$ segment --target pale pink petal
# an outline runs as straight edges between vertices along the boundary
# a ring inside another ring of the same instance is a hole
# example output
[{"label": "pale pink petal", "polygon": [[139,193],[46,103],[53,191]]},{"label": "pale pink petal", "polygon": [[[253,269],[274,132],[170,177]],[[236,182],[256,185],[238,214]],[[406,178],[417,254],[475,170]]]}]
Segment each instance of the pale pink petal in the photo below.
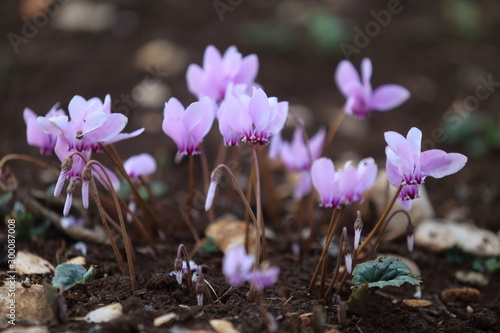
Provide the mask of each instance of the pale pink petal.
[{"label": "pale pink petal", "polygon": [[273,161],[277,159],[280,154],[280,153],[284,147],[283,146],[284,143],[280,133],[276,133],[278,134],[272,136],[270,140],[269,148],[268,153],[268,158]]},{"label": "pale pink petal", "polygon": [[422,131],[415,127],[412,127],[407,134],[407,139],[413,158],[413,162],[418,168],[420,161],[421,146],[422,138]]},{"label": "pale pink petal", "polygon": [[457,153],[447,153],[441,150],[434,149],[426,151],[421,154],[421,163],[420,167],[422,172],[425,176],[430,176],[435,178],[439,178],[456,173],[464,167],[467,161],[467,157],[461,154]]},{"label": "pale pink petal", "polygon": [[205,70],[210,69],[215,69],[220,70],[222,69],[221,62],[222,60],[221,55],[217,48],[216,49],[213,45],[209,45],[206,49],[204,55],[203,63],[203,67]]},{"label": "pale pink petal", "polygon": [[153,174],[156,170],[157,166],[156,161],[151,155],[146,153],[141,153],[143,154],[135,155],[127,159],[124,163],[124,168],[128,175],[133,179],[137,178],[141,175],[149,175]]},{"label": "pale pink petal", "polygon": [[202,118],[193,135],[195,139],[201,141],[207,135],[211,128],[214,120],[214,112],[215,106],[212,100],[207,97],[203,97],[199,102],[199,106],[202,113]]},{"label": "pale pink petal", "polygon": [[238,52],[236,47],[234,46],[230,46],[226,51],[223,56],[222,62],[224,70],[224,72],[228,77],[233,78],[237,75],[240,69],[242,60],[242,55]]},{"label": "pale pink petal", "polygon": [[[89,114],[85,117],[82,128],[81,127],[82,133],[80,134],[84,135],[102,126],[106,121],[108,117],[108,115],[103,112],[98,111]],[[122,115],[122,116],[126,118],[126,117]]]},{"label": "pale pink petal", "polygon": [[144,128],[140,128],[130,133],[120,133],[113,137],[114,138],[108,139],[105,143],[106,145],[121,141],[127,139],[135,137],[143,133],[145,129]]},{"label": "pale pink petal", "polygon": [[320,158],[313,163],[311,170],[311,176],[313,185],[320,195],[324,204],[332,201],[334,196],[337,189],[336,183],[336,177],[334,165],[330,159],[326,158]]},{"label": "pale pink petal", "polygon": [[410,92],[405,88],[399,85],[393,84],[388,84],[379,87],[374,91],[368,108],[380,111],[387,111],[395,108],[404,103],[410,96]]},{"label": "pale pink petal", "polygon": [[186,110],[182,116],[183,123],[183,127],[185,131],[184,136],[188,137],[192,135],[192,133],[197,127],[201,122],[203,118],[203,111],[200,106],[199,102],[192,102],[186,109]]},{"label": "pale pink petal", "polygon": [[323,148],[324,142],[326,136],[326,132],[325,128],[320,128],[316,134],[311,138],[309,140],[309,144],[310,150],[313,160],[318,158],[322,155],[321,154]]},{"label": "pale pink petal", "polygon": [[63,135],[67,135],[66,130],[68,126],[68,116],[64,115],[48,118],[39,116],[37,119],[37,122],[41,130],[45,133],[49,134]]},{"label": "pale pink petal", "polygon": [[309,170],[300,173],[300,177],[295,186],[293,194],[293,198],[296,202],[310,193],[312,188],[311,174]]},{"label": "pale pink petal", "polygon": [[233,80],[237,83],[242,83],[249,84],[253,82],[256,78],[258,71],[259,67],[259,63],[258,58],[254,53],[243,58],[240,68],[239,72]]},{"label": "pale pink petal", "polygon": [[82,123],[87,111],[87,102],[82,96],[76,95],[71,100],[68,106],[69,115],[71,120],[74,124],[78,124]]},{"label": "pale pink petal", "polygon": [[270,110],[268,97],[262,89],[259,89],[255,91],[250,100],[248,108],[248,112],[252,119],[256,131],[262,130],[269,124],[270,116]]},{"label": "pale pink petal", "polygon": [[349,95],[348,88],[354,85],[360,85],[360,78],[358,73],[352,63],[346,60],[342,60],[338,65],[335,74],[335,80],[338,88],[344,96]]},{"label": "pale pink petal", "polygon": [[[389,159],[387,159],[386,166],[386,173],[388,180],[393,186],[398,187],[399,187],[404,177],[399,172],[397,166],[391,163]],[[387,146],[386,151],[389,149]]]},{"label": "pale pink petal", "polygon": [[104,123],[90,132],[86,136],[87,140],[92,142],[107,143],[111,139],[118,135],[124,128],[128,122],[128,118],[122,114],[117,113],[113,113],[108,115]]},{"label": "pale pink petal", "polygon": [[120,187],[120,183],[119,179],[114,172],[109,169],[105,167],[103,167],[104,169],[104,173],[103,170],[99,167],[94,167],[92,168],[93,174],[98,180],[100,182],[104,185],[106,189],[108,189],[108,185],[107,179],[105,173],[107,174],[115,191],[118,191]]},{"label": "pale pink petal", "polygon": [[361,64],[361,70],[363,85],[370,90],[371,90],[370,79],[371,81],[372,71],[372,63],[370,59],[368,58],[363,58]]},{"label": "pale pink petal", "polygon": [[186,77],[186,79],[189,91],[194,95],[200,98],[202,93],[202,86],[201,84],[203,75],[203,71],[201,67],[195,64],[190,64],[187,70]]},{"label": "pale pink petal", "polygon": [[273,135],[281,131],[285,124],[287,120],[289,107],[289,102],[283,101],[271,106],[274,112],[273,117],[269,119],[269,122],[266,128],[266,130],[269,135]]}]

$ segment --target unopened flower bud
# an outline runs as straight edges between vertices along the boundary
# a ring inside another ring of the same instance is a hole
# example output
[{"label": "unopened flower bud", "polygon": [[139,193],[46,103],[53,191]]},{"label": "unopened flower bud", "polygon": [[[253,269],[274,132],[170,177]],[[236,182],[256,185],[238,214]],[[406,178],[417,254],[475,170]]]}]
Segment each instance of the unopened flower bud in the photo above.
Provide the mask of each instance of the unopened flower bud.
[{"label": "unopened flower bud", "polygon": [[348,240],[347,229],[346,227],[343,228],[342,239],[342,252],[345,256],[345,260],[346,268],[349,274],[352,272],[352,248]]},{"label": "unopened flower bud", "polygon": [[73,195],[75,187],[75,183],[72,181],[71,181],[68,186],[66,191],[67,193],[65,204],[63,210],[63,214],[64,216],[68,216],[72,203]]},{"label": "unopened flower bud", "polygon": [[363,228],[363,222],[361,218],[361,214],[359,210],[357,212],[357,217],[354,223],[354,229],[355,233],[354,242],[354,248],[356,251],[359,245],[361,236],[361,232]]},{"label": "unopened flower bud", "polygon": [[221,173],[219,169],[215,169],[212,173],[211,178],[211,182],[208,190],[207,195],[205,206],[205,210],[207,211],[211,208],[215,194],[216,189],[218,183],[220,179],[220,173]]},{"label": "unopened flower bud", "polygon": [[414,247],[414,225],[410,222],[408,225],[406,232],[407,238],[407,246],[409,251],[412,252]]},{"label": "unopened flower bud", "polygon": [[203,306],[203,298],[205,291],[206,286],[203,277],[202,267],[198,265],[197,273],[198,271],[198,281],[196,282],[195,289],[197,296],[197,300],[198,306]]},{"label": "unopened flower bud", "polygon": [[180,286],[182,283],[182,276],[183,260],[179,258],[176,258],[174,261],[174,268],[177,281]]},{"label": "unopened flower bud", "polygon": [[91,168],[87,166],[85,166],[82,172],[82,181],[83,179],[82,186],[82,204],[85,209],[87,209],[89,205],[89,184],[91,177]]}]

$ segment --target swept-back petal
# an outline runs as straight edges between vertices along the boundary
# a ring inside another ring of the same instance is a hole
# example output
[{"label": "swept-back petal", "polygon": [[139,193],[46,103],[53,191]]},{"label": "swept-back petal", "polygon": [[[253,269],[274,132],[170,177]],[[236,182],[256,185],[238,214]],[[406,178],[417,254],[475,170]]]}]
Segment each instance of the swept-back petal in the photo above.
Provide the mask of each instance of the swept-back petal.
[{"label": "swept-back petal", "polygon": [[253,82],[256,78],[258,71],[259,67],[259,63],[258,58],[255,54],[250,54],[242,59],[239,73],[236,75],[235,80],[236,83],[242,83],[249,84]]},{"label": "swept-back petal", "polygon": [[467,161],[467,157],[461,154],[457,153],[447,153],[441,150],[434,149],[426,151],[421,154],[421,163],[420,167],[422,172],[425,176],[430,176],[436,178],[441,178],[445,176],[453,174],[457,172],[464,167]]},{"label": "swept-back petal", "polygon": [[338,65],[335,74],[335,81],[340,92],[345,96],[349,95],[348,88],[353,85],[360,85],[360,78],[358,73],[352,63],[346,60],[342,60]]},{"label": "swept-back petal", "polygon": [[195,64],[190,64],[187,70],[186,77],[186,79],[189,91],[193,94],[199,98],[201,97],[202,86],[201,83],[203,79],[203,71],[201,67]]},{"label": "swept-back petal", "polygon": [[79,124],[84,121],[83,120],[87,112],[87,102],[82,96],[76,95],[71,99],[69,103],[68,108],[69,115],[71,120],[74,124]]},{"label": "swept-back petal", "polygon": [[81,129],[82,133],[80,134],[84,135],[102,126],[106,121],[108,117],[108,115],[103,112],[97,111],[87,115],[83,121],[82,127]]},{"label": "swept-back petal", "polygon": [[145,129],[144,128],[140,128],[130,133],[120,133],[113,137],[107,140],[106,140],[105,144],[110,144],[121,141],[127,139],[135,137],[143,133]]},{"label": "swept-back petal", "polygon": [[372,63],[370,59],[368,58],[363,58],[361,64],[361,71],[363,84],[365,87],[369,87],[371,91],[370,79],[371,81],[372,71]]},{"label": "swept-back petal", "polygon": [[67,136],[68,118],[66,115],[61,115],[54,117],[48,118],[39,116],[37,119],[37,122],[43,132],[46,133],[61,135]]},{"label": "swept-back petal", "polygon": [[86,134],[86,138],[89,142],[96,143],[103,143],[109,140],[119,134],[125,127],[128,121],[128,119],[125,115],[117,113],[113,113],[106,116],[103,112],[99,112],[99,114],[104,114],[106,118],[104,122],[100,126],[93,129]]},{"label": "swept-back petal", "polygon": [[203,63],[203,67],[205,70],[210,69],[214,69],[218,70],[222,69],[221,66],[222,58],[220,53],[218,49],[212,45],[208,45],[206,49],[204,55]]},{"label": "swept-back petal", "polygon": [[317,160],[313,163],[311,170],[311,177],[313,185],[320,195],[324,204],[332,201],[337,187],[335,183],[337,179],[333,162],[329,159],[324,157]]},{"label": "swept-back petal", "polygon": [[399,85],[393,84],[386,84],[388,85],[383,85],[375,89],[372,96],[370,103],[369,108],[380,111],[387,111],[395,108],[402,104],[409,99],[410,95],[409,90]]},{"label": "swept-back petal", "polygon": [[236,47],[234,46],[230,46],[225,52],[222,59],[222,63],[224,70],[224,72],[228,77],[233,78],[237,75],[240,69],[242,60],[242,55],[238,52]]}]

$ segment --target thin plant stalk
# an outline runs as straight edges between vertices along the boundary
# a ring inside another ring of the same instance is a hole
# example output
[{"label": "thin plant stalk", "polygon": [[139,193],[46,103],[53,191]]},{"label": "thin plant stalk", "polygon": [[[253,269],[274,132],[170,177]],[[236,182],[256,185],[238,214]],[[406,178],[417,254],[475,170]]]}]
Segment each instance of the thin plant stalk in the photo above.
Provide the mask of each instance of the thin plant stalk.
[{"label": "thin plant stalk", "polygon": [[0,169],[2,169],[4,165],[5,164],[9,161],[14,160],[20,160],[28,162],[36,165],[42,168],[46,169],[50,169],[56,176],[59,175],[59,170],[42,161],[41,160],[31,156],[22,154],[8,154],[3,157],[0,161]]},{"label": "thin plant stalk", "polygon": [[328,259],[328,249],[333,239],[343,212],[343,208],[341,208],[338,212],[336,219],[331,227],[328,232],[327,237],[326,243],[324,249],[324,256],[322,264],[321,272],[320,285],[320,295],[323,295],[323,291],[325,283],[327,267]]},{"label": "thin plant stalk", "polygon": [[267,243],[265,233],[265,226],[263,218],[262,206],[261,199],[260,175],[257,150],[257,146],[251,144],[251,159],[253,166],[255,185],[255,195],[257,215],[257,221],[259,225],[260,229],[261,242],[262,246],[262,259],[267,261]]},{"label": "thin plant stalk", "polygon": [[382,226],[384,221],[391,210],[398,196],[402,189],[403,185],[404,184],[401,184],[396,191],[393,197],[386,208],[381,216],[369,234],[361,244],[355,252],[354,256],[355,258],[357,254],[362,252],[365,248],[369,242],[379,230]]},{"label": "thin plant stalk", "polygon": [[111,232],[106,215],[104,208],[102,206],[99,196],[97,188],[93,175],[90,180],[90,192],[97,207],[102,222],[107,235],[119,266],[122,273],[124,276],[126,273],[125,264],[115,241]]},{"label": "thin plant stalk", "polygon": [[193,207],[194,192],[195,184],[194,177],[195,177],[194,156],[194,155],[190,154],[188,160],[189,158],[189,177],[188,194],[186,198],[186,203],[185,203],[187,207],[188,215],[191,216],[191,211]]},{"label": "thin plant stalk", "polygon": [[189,262],[190,258],[187,253],[187,251],[184,245],[182,244],[180,244],[178,248],[177,254],[177,258],[182,258],[180,257],[184,256],[184,260],[186,263],[186,265],[188,273],[188,289],[190,290],[192,286],[192,273]]},{"label": "thin plant stalk", "polygon": [[323,250],[317,265],[310,282],[309,288],[309,292],[312,293],[318,275],[321,269],[321,279],[324,285],[325,265],[326,260],[327,262],[328,253],[328,249],[330,244],[337,229],[340,220],[342,215],[343,209],[334,209],[332,215],[329,226]]},{"label": "thin plant stalk", "polygon": [[383,233],[394,216],[400,213],[404,214],[407,218],[408,219],[408,223],[411,224],[411,218],[409,214],[409,213],[404,210],[398,210],[394,212],[386,219],[386,221],[378,234],[378,235],[373,245],[376,249],[377,248],[381,241]]},{"label": "thin plant stalk", "polygon": [[[249,244],[250,216],[250,212],[247,208],[247,210],[245,210],[245,245],[246,252],[248,253],[249,248]],[[249,181],[247,187],[246,199],[249,204],[251,205],[252,201],[252,197],[254,184],[254,174],[252,171],[253,167],[251,167],[251,171],[249,177]]]},{"label": "thin plant stalk", "polygon": [[339,253],[337,259],[335,270],[331,281],[326,292],[323,296],[325,300],[329,297],[333,289],[339,273],[342,257],[344,255],[343,246],[344,242],[346,242],[346,240],[344,237],[344,233],[342,233],[339,245]]},{"label": "thin plant stalk", "polygon": [[129,185],[132,191],[137,203],[139,207],[142,211],[144,215],[146,222],[149,222],[148,218],[153,221],[158,229],[160,229],[170,242],[175,243],[172,237],[170,231],[164,223],[160,222],[161,220],[159,216],[155,214],[140,195],[138,190],[134,183],[128,174],[125,170],[123,166],[123,162],[117,152],[113,145],[108,145],[106,146],[101,144],[101,147],[106,154],[110,157],[119,172]]},{"label": "thin plant stalk", "polygon": [[130,279],[131,283],[131,288],[134,293],[137,289],[137,285],[135,275],[135,270],[133,261],[132,248],[130,240],[127,232],[125,223],[120,205],[117,194],[113,187],[112,183],[107,173],[101,164],[95,161],[90,161],[87,165],[95,164],[96,166],[100,168],[106,178],[106,183],[108,188],[112,195],[115,205],[118,216],[119,223],[122,230],[122,235],[129,268]]},{"label": "thin plant stalk", "polygon": [[256,259],[254,263],[254,268],[259,266],[255,264],[259,262],[260,246],[261,246],[260,241],[260,226],[256,217],[252,210],[252,209],[242,190],[237,181],[232,171],[228,166],[224,164],[220,164],[213,170],[212,174],[216,173],[219,169],[223,169],[226,171],[230,178],[247,210],[249,213],[251,219],[258,234],[256,238],[255,257]]},{"label": "thin plant stalk", "polygon": [[343,107],[338,114],[333,118],[323,146],[322,155],[324,155],[329,146],[333,140],[333,139],[341,124],[345,116],[345,113]]}]

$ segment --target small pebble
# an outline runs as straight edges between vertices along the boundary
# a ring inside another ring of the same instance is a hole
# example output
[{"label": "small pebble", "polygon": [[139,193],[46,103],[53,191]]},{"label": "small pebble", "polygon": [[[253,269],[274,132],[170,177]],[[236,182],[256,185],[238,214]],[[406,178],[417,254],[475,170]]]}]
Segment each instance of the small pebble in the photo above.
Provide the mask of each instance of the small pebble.
[{"label": "small pebble", "polygon": [[488,279],[485,275],[478,272],[472,271],[458,271],[455,273],[455,277],[459,282],[476,286],[481,287],[487,286],[489,284],[489,280]]},{"label": "small pebble", "polygon": [[410,307],[418,308],[425,307],[432,305],[432,302],[428,300],[422,299],[405,299],[401,302],[406,305]]},{"label": "small pebble", "polygon": [[480,291],[475,288],[471,288],[465,287],[467,288],[452,288],[445,290],[441,293],[441,298],[446,302],[452,302],[473,303],[478,302],[480,297]]}]

